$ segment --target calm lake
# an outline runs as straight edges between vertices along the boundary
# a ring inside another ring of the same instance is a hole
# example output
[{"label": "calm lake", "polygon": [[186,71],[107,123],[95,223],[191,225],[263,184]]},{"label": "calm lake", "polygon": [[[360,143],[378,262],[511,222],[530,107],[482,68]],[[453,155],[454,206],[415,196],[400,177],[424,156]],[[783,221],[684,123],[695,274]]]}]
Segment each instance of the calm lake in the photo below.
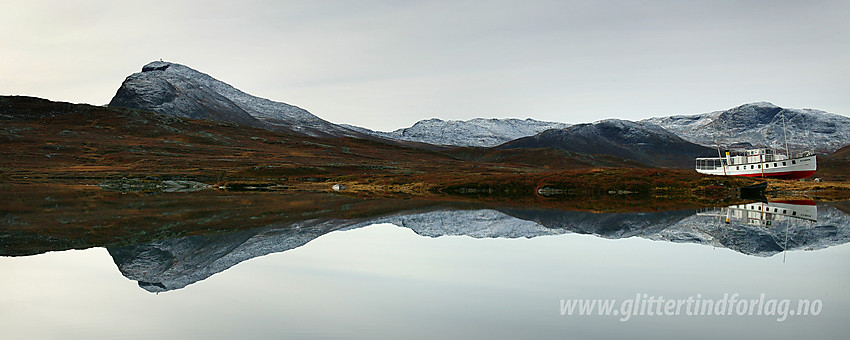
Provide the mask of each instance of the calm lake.
[{"label": "calm lake", "polygon": [[[789,200],[709,209],[609,214],[555,210],[449,205],[440,202],[378,201],[319,195],[292,197],[269,194],[142,194],[104,193],[93,190],[40,188],[5,196],[0,207],[0,330],[6,339],[177,338],[183,339],[234,338],[602,338],[843,338],[850,330],[850,223],[849,204]],[[580,308],[568,308],[579,300],[608,300],[611,310],[580,316]]]}]

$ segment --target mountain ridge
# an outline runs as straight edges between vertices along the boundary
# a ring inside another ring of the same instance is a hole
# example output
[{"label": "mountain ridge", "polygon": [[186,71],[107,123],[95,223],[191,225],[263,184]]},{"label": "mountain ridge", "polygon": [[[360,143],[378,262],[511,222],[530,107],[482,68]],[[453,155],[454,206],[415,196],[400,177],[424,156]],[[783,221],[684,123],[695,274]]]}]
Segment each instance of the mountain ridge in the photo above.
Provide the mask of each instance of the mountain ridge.
[{"label": "mountain ridge", "polygon": [[[386,132],[351,125],[330,123],[300,107],[250,95],[207,74],[174,62],[154,61],[143,66],[141,72],[132,74],[126,78],[108,105],[152,111],[187,118],[221,120],[274,130],[300,133],[316,137],[348,137],[383,140],[421,148],[459,147],[494,147],[552,129],[563,130],[573,125],[568,123],[512,118],[478,118],[467,120],[446,120],[434,118],[419,121],[409,127]],[[784,148],[783,117],[788,128],[788,144],[794,149],[830,153],[850,143],[850,118],[820,110],[783,108],[768,102],[753,102],[728,109],[708,113],[647,118],[634,122],[655,124],[689,142],[713,148],[719,143],[724,147],[735,146],[744,147],[748,146]]]},{"label": "mountain ridge", "polygon": [[687,141],[706,146],[713,146],[720,144],[722,148],[741,143],[748,143],[757,147],[770,147],[785,150],[785,133],[783,125],[787,126],[787,138],[789,147],[798,151],[813,151],[823,153],[831,153],[850,143],[850,118],[840,115],[813,109],[791,109],[782,107],[764,101],[744,104],[730,109],[699,114],[656,117],[640,120],[644,122],[656,124],[678,135]]},{"label": "mountain ridge", "polygon": [[[763,147],[784,148],[785,138],[781,124],[782,115],[788,117],[788,144],[794,149],[830,153],[850,143],[850,125],[850,118],[816,109],[796,109],[784,108],[763,101],[743,104],[733,108],[706,113],[655,117],[632,121],[636,123],[650,123],[669,131],[686,141],[715,149],[718,137],[723,137],[722,147],[742,148],[751,147]],[[388,132],[377,131],[350,125],[343,126],[362,133],[388,139],[411,141],[454,147],[495,147],[525,137],[532,136],[550,129],[564,129],[577,124],[512,118],[476,118],[468,120],[443,120],[436,117],[415,122],[412,126]],[[601,120],[593,123],[605,122]]]},{"label": "mountain ridge", "polygon": [[555,122],[541,121],[529,118],[525,119],[509,118],[476,118],[468,120],[445,120],[437,118],[433,118],[419,121],[410,127],[402,128],[389,132],[376,131],[365,128],[348,125],[344,126],[361,132],[389,139],[419,142],[437,145],[456,146],[493,147],[518,138],[532,135],[549,129],[569,127],[571,124]]}]

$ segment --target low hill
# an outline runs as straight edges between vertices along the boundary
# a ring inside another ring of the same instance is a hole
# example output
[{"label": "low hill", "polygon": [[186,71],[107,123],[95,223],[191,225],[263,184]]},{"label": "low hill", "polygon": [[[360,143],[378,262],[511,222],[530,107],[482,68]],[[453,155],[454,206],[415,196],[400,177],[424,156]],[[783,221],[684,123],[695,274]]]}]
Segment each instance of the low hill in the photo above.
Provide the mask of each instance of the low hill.
[{"label": "low hill", "polygon": [[573,170],[594,168],[647,167],[643,164],[609,155],[597,155],[574,152],[553,148],[507,149],[485,148],[465,147],[447,150],[445,153],[462,160],[477,162],[520,165],[529,166],[550,170]]},{"label": "low hill", "polygon": [[651,166],[683,168],[692,168],[695,157],[712,155],[713,149],[688,142],[658,126],[653,124],[611,119],[589,124],[579,124],[563,129],[552,129],[530,137],[521,138],[496,147],[500,149],[517,149],[552,148],[579,153],[608,155]]},{"label": "low hill", "polygon": [[823,180],[830,180],[845,181],[850,180],[848,169],[850,169],[850,145],[848,145],[829,155],[822,156],[818,156],[818,169],[813,178],[819,178]]}]

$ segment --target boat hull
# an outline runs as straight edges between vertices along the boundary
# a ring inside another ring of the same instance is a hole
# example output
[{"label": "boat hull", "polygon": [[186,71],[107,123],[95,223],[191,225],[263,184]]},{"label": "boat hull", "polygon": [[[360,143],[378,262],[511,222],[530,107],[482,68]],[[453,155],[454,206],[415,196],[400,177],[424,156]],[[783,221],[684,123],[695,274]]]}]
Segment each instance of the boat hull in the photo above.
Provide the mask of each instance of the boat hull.
[{"label": "boat hull", "polygon": [[812,156],[765,162],[718,166],[710,169],[704,169],[696,168],[697,172],[710,175],[733,176],[739,176],[765,178],[792,179],[798,179],[807,178],[811,176],[816,172],[817,168],[816,156]]},{"label": "boat hull", "polygon": [[766,178],[788,179],[790,180],[807,178],[812,176],[817,170],[806,170],[804,171],[794,171],[774,173],[765,174],[759,173],[753,174],[749,174],[731,175],[734,176],[738,176]]}]

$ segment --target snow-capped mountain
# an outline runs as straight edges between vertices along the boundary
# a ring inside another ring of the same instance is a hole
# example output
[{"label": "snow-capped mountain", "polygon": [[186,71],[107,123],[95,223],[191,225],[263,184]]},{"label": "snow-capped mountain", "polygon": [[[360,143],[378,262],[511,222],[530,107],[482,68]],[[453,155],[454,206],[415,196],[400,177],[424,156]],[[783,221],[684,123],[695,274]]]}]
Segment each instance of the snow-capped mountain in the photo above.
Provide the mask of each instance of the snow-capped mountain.
[{"label": "snow-capped mountain", "polygon": [[730,224],[723,224],[714,216],[701,215],[694,211],[672,211],[648,213],[615,213],[603,214],[577,211],[534,209],[496,209],[462,210],[445,209],[430,211],[401,212],[383,217],[345,220],[341,219],[317,219],[232,233],[183,237],[139,245],[107,248],[123,276],[139,282],[140,287],[151,292],[174,290],[205,279],[251,258],[297,248],[329,232],[355,229],[379,223],[388,223],[407,228],[424,237],[465,236],[477,238],[527,238],[574,233],[589,234],[611,239],[638,237],[660,241],[701,244],[727,248],[748,255],[768,257],[786,250],[816,250],[850,242],[850,215],[830,204],[818,205],[818,222],[788,219],[779,220],[770,227],[752,225],[736,220]]},{"label": "snow-capped mountain", "polygon": [[688,142],[657,125],[645,122],[636,122],[614,119],[609,119],[587,124],[578,124],[562,129],[551,129],[529,137],[521,138],[504,144],[498,147],[504,149],[551,147],[572,152],[578,152],[590,154],[606,154],[650,165],[683,167],[692,165],[694,156],[705,154],[710,155],[712,150],[708,148]]},{"label": "snow-capped mountain", "polygon": [[417,122],[413,126],[389,132],[383,132],[350,126],[345,126],[363,133],[388,139],[426,143],[435,145],[458,146],[491,147],[519,138],[533,135],[549,129],[559,129],[568,127],[570,124],[554,122],[548,122],[529,119],[488,119],[478,118],[465,121],[455,120],[443,120],[434,118]]},{"label": "snow-capped mountain", "polygon": [[183,65],[169,62],[155,61],[144,66],[141,72],[133,74],[127,77],[109,104],[112,107],[124,107],[144,110],[176,116],[197,119],[209,119],[232,122],[271,129],[296,132],[312,136],[362,136],[361,134],[324,120],[299,107],[250,95],[210,76]]},{"label": "snow-capped mountain", "polygon": [[701,114],[650,118],[642,121],[656,124],[691,142],[712,147],[719,144],[724,147],[735,144],[750,144],[754,146],[764,146],[785,149],[785,138],[783,130],[783,115],[787,126],[787,140],[792,151],[812,151],[830,153],[850,143],[850,118],[818,110],[808,109],[792,109],[784,108],[765,102],[758,102],[743,105],[727,110]]},{"label": "snow-capped mountain", "polygon": [[[631,123],[642,125],[650,124],[656,125],[689,142],[712,148],[720,141],[722,146],[739,145],[767,146],[784,149],[782,117],[786,118],[789,146],[798,151],[832,152],[850,143],[850,118],[818,110],[782,108],[766,102],[757,102],[726,110],[703,114],[651,118]],[[437,145],[456,146],[493,147],[525,137],[530,137],[550,129],[563,130],[573,126],[589,126],[585,124],[572,125],[565,123],[539,121],[531,119],[486,119],[478,118],[466,121],[434,119],[422,120],[410,127],[388,132],[383,132],[345,125],[349,129],[387,139],[419,142]],[[630,121],[618,120],[596,122],[590,125],[617,121],[624,125]],[[659,129],[652,128],[648,132],[656,135]],[[598,153],[587,149],[587,153]]]}]

